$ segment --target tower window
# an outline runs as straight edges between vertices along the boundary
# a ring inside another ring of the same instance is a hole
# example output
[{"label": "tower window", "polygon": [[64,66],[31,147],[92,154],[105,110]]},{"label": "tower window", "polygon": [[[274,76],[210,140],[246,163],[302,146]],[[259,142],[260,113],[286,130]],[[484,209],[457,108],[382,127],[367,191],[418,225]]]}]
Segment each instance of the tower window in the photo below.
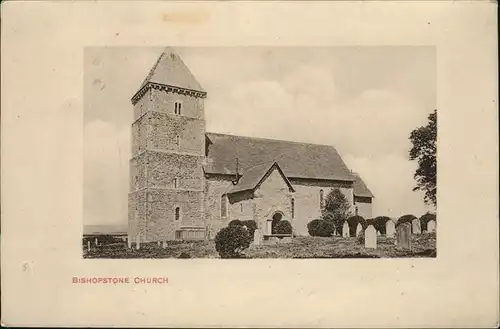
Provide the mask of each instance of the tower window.
[{"label": "tower window", "polygon": [[320,193],[320,208],[323,208],[324,204],[324,192],[321,188]]},{"label": "tower window", "polygon": [[240,203],[240,212],[243,213],[243,203]]},{"label": "tower window", "polygon": [[181,115],[182,103],[180,101],[176,101],[174,107],[175,105],[174,112],[177,115]]},{"label": "tower window", "polygon": [[178,147],[180,143],[180,136],[178,135],[176,135],[175,142]]},{"label": "tower window", "polygon": [[293,197],[291,200],[291,216],[293,220],[295,213],[295,201]]},{"label": "tower window", "polygon": [[180,207],[176,207],[175,210],[175,221],[181,220],[180,219]]},{"label": "tower window", "polygon": [[174,178],[172,181],[173,188],[178,188],[178,178]]},{"label": "tower window", "polygon": [[221,217],[227,217],[227,197],[226,195],[222,195],[221,198]]}]

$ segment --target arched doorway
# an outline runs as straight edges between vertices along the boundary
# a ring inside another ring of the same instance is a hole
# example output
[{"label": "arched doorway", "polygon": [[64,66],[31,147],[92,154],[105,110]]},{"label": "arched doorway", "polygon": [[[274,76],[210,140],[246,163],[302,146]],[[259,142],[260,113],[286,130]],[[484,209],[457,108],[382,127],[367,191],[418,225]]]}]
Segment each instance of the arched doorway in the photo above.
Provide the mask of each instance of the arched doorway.
[{"label": "arched doorway", "polygon": [[272,220],[271,229],[272,234],[275,234],[275,228],[279,221],[281,221],[283,217],[283,214],[281,212],[277,212],[272,216]]}]

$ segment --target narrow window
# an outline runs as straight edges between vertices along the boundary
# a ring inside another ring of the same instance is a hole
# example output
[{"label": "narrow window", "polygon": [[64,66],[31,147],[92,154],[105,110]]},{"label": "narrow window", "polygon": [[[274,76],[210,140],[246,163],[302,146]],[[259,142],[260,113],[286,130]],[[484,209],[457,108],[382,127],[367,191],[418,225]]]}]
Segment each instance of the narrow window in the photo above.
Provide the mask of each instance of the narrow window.
[{"label": "narrow window", "polygon": [[181,220],[180,219],[180,207],[176,207],[175,210],[175,221]]},{"label": "narrow window", "polygon": [[227,217],[227,197],[226,195],[222,195],[221,198],[221,217]]},{"label": "narrow window", "polygon": [[176,136],[175,142],[178,147],[180,143],[180,137],[181,136],[177,135]]},{"label": "narrow window", "polygon": [[176,101],[174,105],[175,106],[174,113],[175,114],[177,115],[178,113],[178,104]]},{"label": "narrow window", "polygon": [[320,208],[323,208],[324,204],[324,202],[323,193],[324,193],[322,189],[320,191]]},{"label": "narrow window", "polygon": [[174,108],[175,106],[174,113],[177,115],[181,115],[181,113],[182,103],[177,101],[176,103],[175,101]]},{"label": "narrow window", "polygon": [[240,203],[240,212],[243,213],[243,205],[244,204]]},{"label": "narrow window", "polygon": [[291,215],[292,219],[294,218],[295,210],[295,201],[293,197],[291,200]]},{"label": "narrow window", "polygon": [[178,179],[176,178],[175,177],[172,181],[173,188],[178,188]]}]

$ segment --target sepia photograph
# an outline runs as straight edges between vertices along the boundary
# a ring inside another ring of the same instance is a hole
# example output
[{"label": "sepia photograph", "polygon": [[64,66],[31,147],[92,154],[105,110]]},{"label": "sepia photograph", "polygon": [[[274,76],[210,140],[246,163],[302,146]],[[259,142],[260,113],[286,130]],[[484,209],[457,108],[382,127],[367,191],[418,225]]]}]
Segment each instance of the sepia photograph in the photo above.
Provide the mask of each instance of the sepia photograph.
[{"label": "sepia photograph", "polygon": [[84,88],[84,201],[82,249],[84,258],[346,258],[436,257],[436,156],[437,150],[436,49],[430,46],[325,47],[160,47],[90,47],[85,49]]}]

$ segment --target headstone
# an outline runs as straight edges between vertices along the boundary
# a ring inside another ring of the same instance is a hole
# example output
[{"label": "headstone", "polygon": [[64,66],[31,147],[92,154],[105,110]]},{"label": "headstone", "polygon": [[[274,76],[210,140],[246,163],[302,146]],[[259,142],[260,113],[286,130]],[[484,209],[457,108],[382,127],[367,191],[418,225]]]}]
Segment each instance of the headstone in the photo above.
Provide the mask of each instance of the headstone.
[{"label": "headstone", "polygon": [[162,243],[162,248],[165,249],[166,249],[167,245],[166,241],[164,240]]},{"label": "headstone", "polygon": [[415,234],[421,234],[421,229],[420,220],[418,219],[414,219],[412,222],[412,233]]},{"label": "headstone", "polygon": [[386,236],[389,237],[394,237],[395,231],[395,225],[393,221],[392,220],[388,220],[386,223]]},{"label": "headstone", "polygon": [[281,242],[282,243],[290,243],[292,242],[292,238],[290,237],[284,237]]},{"label": "headstone", "polygon": [[89,252],[91,248],[91,246],[90,239],[87,244],[87,248]]},{"label": "headstone", "polygon": [[359,223],[358,222],[356,229],[356,236],[360,235],[359,234],[363,229],[361,224]]},{"label": "headstone", "polygon": [[253,244],[256,246],[260,245],[262,241],[261,242],[262,237],[259,230],[257,228],[254,232],[254,235]]},{"label": "headstone", "polygon": [[397,236],[396,234],[397,240],[397,246],[403,248],[410,248],[411,225],[410,223],[403,223],[403,224],[397,226]]},{"label": "headstone", "polygon": [[376,234],[378,236],[382,235],[381,234],[380,231],[377,231]]},{"label": "headstone", "polygon": [[377,247],[377,236],[376,231],[373,225],[369,225],[365,231],[365,248],[376,249]]},{"label": "headstone", "polygon": [[136,238],[136,249],[139,250],[140,248],[140,235],[138,234]]},{"label": "headstone", "polygon": [[343,225],[342,234],[342,235],[344,238],[348,238],[349,236],[349,226],[346,220]]},{"label": "headstone", "polygon": [[95,245],[97,248],[98,244],[98,238],[95,238]]},{"label": "headstone", "polygon": [[127,239],[127,244],[129,249],[133,248],[132,247],[132,240],[130,236],[128,236]]},{"label": "headstone", "polygon": [[161,243],[159,240],[157,243],[158,248],[159,246],[160,248]]},{"label": "headstone", "polygon": [[436,222],[437,221],[431,220],[427,223],[427,232],[432,233],[430,232],[435,232],[436,228]]}]

